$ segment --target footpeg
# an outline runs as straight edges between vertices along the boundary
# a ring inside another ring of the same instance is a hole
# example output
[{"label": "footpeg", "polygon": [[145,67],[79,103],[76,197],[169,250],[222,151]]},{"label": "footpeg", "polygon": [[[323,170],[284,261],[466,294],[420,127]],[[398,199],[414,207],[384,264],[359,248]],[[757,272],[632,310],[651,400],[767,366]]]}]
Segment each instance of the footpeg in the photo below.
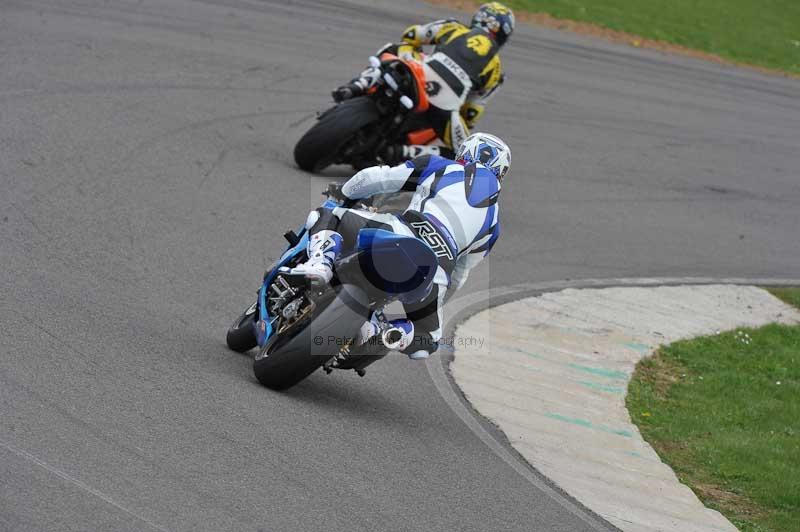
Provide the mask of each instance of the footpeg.
[{"label": "footpeg", "polygon": [[290,230],[286,232],[285,232],[283,236],[292,247],[297,245],[300,240],[300,238],[294,231]]}]

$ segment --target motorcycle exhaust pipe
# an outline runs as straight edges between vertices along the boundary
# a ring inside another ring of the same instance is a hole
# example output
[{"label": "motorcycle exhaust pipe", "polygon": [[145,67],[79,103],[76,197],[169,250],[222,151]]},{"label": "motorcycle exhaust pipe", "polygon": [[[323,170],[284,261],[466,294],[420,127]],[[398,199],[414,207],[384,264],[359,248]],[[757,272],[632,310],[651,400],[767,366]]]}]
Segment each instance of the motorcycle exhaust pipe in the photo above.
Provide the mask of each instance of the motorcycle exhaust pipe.
[{"label": "motorcycle exhaust pipe", "polygon": [[408,320],[394,320],[391,327],[385,330],[381,334],[381,340],[385,347],[390,350],[402,350],[409,346],[412,342],[414,337],[414,330],[413,323]]}]

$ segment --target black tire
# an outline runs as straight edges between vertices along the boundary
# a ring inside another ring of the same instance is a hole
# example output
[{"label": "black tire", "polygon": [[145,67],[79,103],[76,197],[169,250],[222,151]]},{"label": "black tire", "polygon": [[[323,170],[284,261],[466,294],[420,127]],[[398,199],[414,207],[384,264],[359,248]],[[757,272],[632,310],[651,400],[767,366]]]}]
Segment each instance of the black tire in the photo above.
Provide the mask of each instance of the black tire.
[{"label": "black tire", "polygon": [[256,324],[255,320],[257,313],[254,304],[244,312],[236,319],[227,332],[226,339],[227,344],[230,349],[239,353],[243,353],[257,346],[256,331]]},{"label": "black tire", "polygon": [[[264,346],[255,358],[253,368],[256,377],[262,385],[275,390],[285,390],[300,382],[324,364],[338,350],[336,342],[330,342],[331,338],[341,339],[354,337],[364,322],[369,311],[367,295],[359,288],[353,285],[342,285],[337,291],[335,299],[317,314],[308,325],[288,340],[278,338]],[[318,343],[317,338],[322,338],[324,342]]]},{"label": "black tire", "polygon": [[318,172],[336,161],[343,147],[363,128],[379,120],[380,116],[374,103],[369,97],[360,97],[347,100],[325,112],[312,127],[298,142],[294,150],[294,157],[297,164],[301,169],[311,172]]}]

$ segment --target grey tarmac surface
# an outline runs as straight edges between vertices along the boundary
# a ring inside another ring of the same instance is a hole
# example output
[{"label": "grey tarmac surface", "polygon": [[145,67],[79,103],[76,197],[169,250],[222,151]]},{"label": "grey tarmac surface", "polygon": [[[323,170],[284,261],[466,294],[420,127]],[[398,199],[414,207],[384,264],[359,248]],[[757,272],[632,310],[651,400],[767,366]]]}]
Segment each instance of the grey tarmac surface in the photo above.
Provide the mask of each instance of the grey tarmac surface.
[{"label": "grey tarmac surface", "polygon": [[[315,375],[286,394],[271,393],[254,382],[249,359],[226,350],[223,336],[231,320],[250,302],[263,268],[281,251],[283,230],[300,224],[326,182],[344,170],[309,177],[293,167],[292,147],[337,84],[355,74],[379,45],[398,36],[407,23],[451,14],[424,4],[401,2],[277,2],[220,0],[122,1],[1,0],[0,5],[0,421],[0,531],[78,530],[425,530],[588,530],[589,525],[527,480],[476,437],[438,394],[424,365],[391,356],[360,379],[351,374]],[[501,215],[504,233],[492,257],[470,281],[469,290],[571,278],[669,275],[796,277],[800,260],[800,83],[523,26],[503,53],[509,79],[481,127],[504,137],[515,150]]]}]

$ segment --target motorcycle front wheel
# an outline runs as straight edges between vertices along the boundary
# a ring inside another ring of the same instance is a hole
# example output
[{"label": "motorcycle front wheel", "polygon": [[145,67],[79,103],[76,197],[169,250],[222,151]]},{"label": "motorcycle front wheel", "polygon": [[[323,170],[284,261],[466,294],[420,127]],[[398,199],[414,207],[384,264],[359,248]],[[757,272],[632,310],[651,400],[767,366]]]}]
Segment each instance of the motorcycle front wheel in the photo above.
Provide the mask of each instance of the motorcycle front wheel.
[{"label": "motorcycle front wheel", "polygon": [[233,322],[228,331],[226,337],[226,343],[231,350],[241,353],[243,353],[253,348],[257,345],[255,319],[257,315],[255,303],[246,310]]}]

